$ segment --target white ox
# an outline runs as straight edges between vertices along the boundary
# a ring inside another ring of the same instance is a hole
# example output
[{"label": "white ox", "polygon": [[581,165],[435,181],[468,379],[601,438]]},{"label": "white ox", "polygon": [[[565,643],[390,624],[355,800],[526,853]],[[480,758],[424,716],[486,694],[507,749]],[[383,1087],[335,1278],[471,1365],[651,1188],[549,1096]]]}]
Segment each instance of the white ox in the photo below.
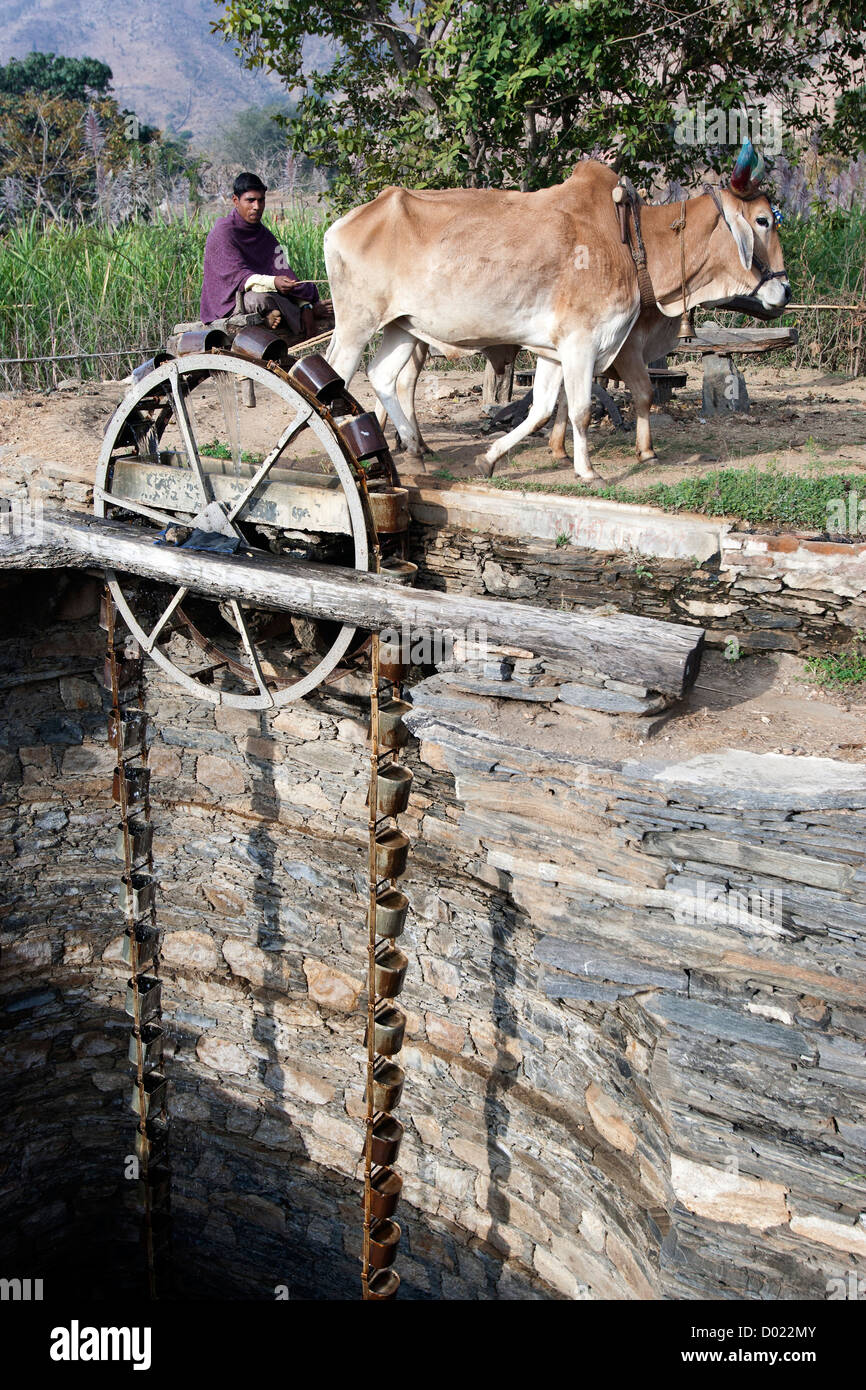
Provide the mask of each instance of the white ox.
[{"label": "white ox", "polygon": [[[672,346],[683,303],[678,205],[644,206],[640,223],[657,306],[641,313],[637,276],[629,248],[622,243],[612,193],[618,178],[606,165],[585,160],[562,185],[532,193],[470,189],[419,191],[392,188],[335,222],[325,235],[325,256],[337,323],[327,359],[348,383],[355,374],[367,343],[381,330],[383,340],[367,371],[371,383],[411,454],[420,457],[421,443],[413,410],[407,415],[397,391],[398,379],[422,342],[449,351],[482,349],[491,344],[528,346],[540,356],[533,410],[520,430],[521,438],[553,411],[562,384],[574,435],[574,470],[580,478],[594,478],[585,447],[593,376],[614,364],[635,395],[639,418],[638,449],[650,457],[647,348],[657,357]],[[685,293],[688,308],[750,295],[767,313],[780,312],[791,295],[769,200],[720,190],[717,202],[707,194],[686,200]],[[491,464],[516,439],[514,432],[487,450]],[[635,343],[627,341],[637,325]]]}]

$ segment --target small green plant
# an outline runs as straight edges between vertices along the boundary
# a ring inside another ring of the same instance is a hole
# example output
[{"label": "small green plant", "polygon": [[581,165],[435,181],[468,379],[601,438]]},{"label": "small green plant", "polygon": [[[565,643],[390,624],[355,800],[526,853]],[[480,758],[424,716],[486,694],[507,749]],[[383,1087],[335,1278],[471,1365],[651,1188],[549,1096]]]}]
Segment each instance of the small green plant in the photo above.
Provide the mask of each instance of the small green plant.
[{"label": "small green plant", "polygon": [[[214,440],[200,446],[200,453],[206,456],[231,461],[234,457],[231,448],[221,441]],[[242,451],[240,457],[243,462],[257,464],[262,462],[264,455],[248,451]]]},{"label": "small green plant", "polygon": [[691,512],[712,516],[726,516],[757,525],[780,525],[824,531],[827,525],[828,505],[862,484],[862,475],[835,473],[814,477],[785,473],[771,460],[765,468],[751,467],[747,469],[724,468],[672,483],[654,483],[642,488],[616,484],[574,482],[564,483],[539,482],[525,478],[518,481],[496,477],[487,484],[499,490],[584,497],[592,496],[612,501],[653,505],[667,512]]},{"label": "small green plant", "polygon": [[628,552],[634,568],[633,569],[634,576],[640,581],[653,579],[653,573],[645,564],[643,555],[633,547],[629,547]]},{"label": "small green plant", "polygon": [[436,469],[433,476],[447,480],[456,480],[457,475],[452,472],[448,467],[441,467]]},{"label": "small green plant", "polygon": [[819,685],[825,688],[840,689],[866,684],[866,633],[858,628],[852,650],[807,658],[806,673]]},{"label": "small green plant", "polygon": [[555,544],[557,548],[562,548],[568,545],[570,540],[569,533],[561,532],[555,537]]},{"label": "small green plant", "polygon": [[732,662],[736,662],[740,660],[743,654],[739,639],[734,635],[727,637],[724,653],[725,660]]}]

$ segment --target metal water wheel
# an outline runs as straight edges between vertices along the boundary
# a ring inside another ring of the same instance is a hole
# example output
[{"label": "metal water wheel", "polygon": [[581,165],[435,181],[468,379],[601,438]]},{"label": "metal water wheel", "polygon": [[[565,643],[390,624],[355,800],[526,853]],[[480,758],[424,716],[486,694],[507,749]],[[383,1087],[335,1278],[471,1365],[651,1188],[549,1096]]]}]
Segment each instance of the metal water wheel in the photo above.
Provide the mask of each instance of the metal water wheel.
[{"label": "metal water wheel", "polygon": [[[396,487],[392,461],[373,417],[366,414],[320,357],[303,359],[291,369],[222,352],[196,352],[155,365],[130,389],[109,423],[99,459],[94,492],[95,514],[137,524],[158,542],[282,557],[291,564],[308,559],[363,570],[375,568],[380,534],[405,529],[405,493]],[[195,595],[188,588],[121,581],[113,570],[107,580],[122,617],[145,652],[188,692],[211,703],[254,709],[274,708],[303,697],[331,675],[366,635],[347,625],[324,623]],[[256,421],[268,417],[268,447],[251,458],[242,446],[236,390],[243,382],[253,382],[260,393]],[[230,439],[218,449],[208,440],[221,418]]]}]

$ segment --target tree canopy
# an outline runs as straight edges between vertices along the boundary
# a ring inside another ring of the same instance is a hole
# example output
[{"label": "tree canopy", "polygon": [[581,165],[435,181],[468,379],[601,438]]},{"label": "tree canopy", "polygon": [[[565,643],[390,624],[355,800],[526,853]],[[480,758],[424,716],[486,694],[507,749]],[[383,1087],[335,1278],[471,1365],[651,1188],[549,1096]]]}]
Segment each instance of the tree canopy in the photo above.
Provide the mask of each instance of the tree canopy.
[{"label": "tree canopy", "polygon": [[[698,165],[723,165],[732,157],[728,146],[696,147],[675,138],[679,109],[700,103],[730,111],[774,104],[788,137],[809,128],[825,96],[863,83],[865,3],[852,0],[830,5],[804,0],[529,0],[294,0],[224,0],[224,14],[214,27],[232,41],[247,66],[272,69],[300,96],[291,141],[317,164],[335,169],[337,202],[355,204],[388,184],[538,187],[560,181],[582,155],[595,154],[644,182],[651,174],[683,179]],[[310,35],[331,38],[336,51],[327,70],[305,71],[304,46]],[[848,102],[847,120],[861,109]]]},{"label": "tree canopy", "polygon": [[98,60],[86,57],[80,59],[33,51],[20,60],[13,58],[4,66],[0,66],[0,93],[18,96],[30,94],[81,102],[107,97],[112,79],[112,72],[109,66]]},{"label": "tree canopy", "polygon": [[175,178],[195,172],[183,142],[162,139],[159,129],[140,122],[133,112],[120,108],[110,91],[111,68],[91,57],[73,59],[32,51],[24,60],[12,60],[0,70],[0,222],[8,222],[34,211],[57,218],[98,216],[118,220],[133,216],[146,216],[161,195],[158,189]]}]

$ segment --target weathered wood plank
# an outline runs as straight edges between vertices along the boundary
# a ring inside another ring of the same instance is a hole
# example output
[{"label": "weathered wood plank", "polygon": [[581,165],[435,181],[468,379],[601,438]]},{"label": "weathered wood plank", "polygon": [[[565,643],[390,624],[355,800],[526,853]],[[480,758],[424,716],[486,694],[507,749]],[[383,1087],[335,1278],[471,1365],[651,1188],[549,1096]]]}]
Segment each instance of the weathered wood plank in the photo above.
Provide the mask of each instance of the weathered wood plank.
[{"label": "weathered wood plank", "polygon": [[798,342],[798,330],[793,327],[767,328],[729,328],[713,323],[705,323],[700,326],[697,337],[689,342],[681,342],[674,350],[677,354],[694,353],[737,353],[760,354],[794,345]]},{"label": "weathered wood plank", "polygon": [[677,699],[695,681],[705,634],[699,629],[623,614],[600,617],[591,612],[560,612],[509,601],[399,587],[383,576],[255,554],[219,555],[154,544],[135,527],[79,514],[47,512],[36,535],[0,537],[0,568],[106,567],[174,584],[214,597],[346,623],[370,630],[392,628],[464,635],[482,629],[487,641],[530,649],[539,656],[566,657],[586,670],[636,682]]}]

